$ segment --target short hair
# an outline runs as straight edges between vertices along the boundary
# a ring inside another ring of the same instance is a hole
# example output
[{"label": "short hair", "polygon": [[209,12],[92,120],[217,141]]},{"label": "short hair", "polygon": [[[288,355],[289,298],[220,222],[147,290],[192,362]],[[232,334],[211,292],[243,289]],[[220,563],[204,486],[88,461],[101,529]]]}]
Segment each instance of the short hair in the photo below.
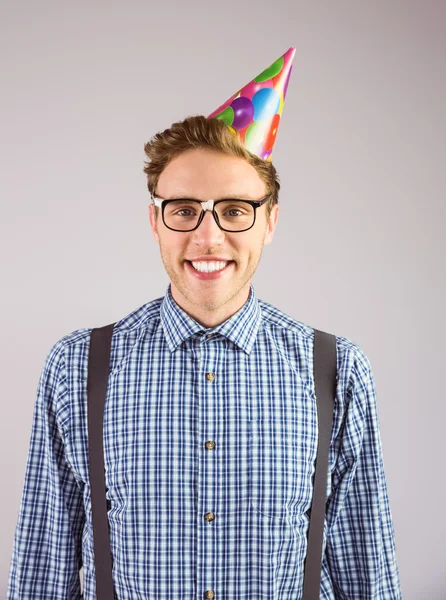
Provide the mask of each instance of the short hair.
[{"label": "short hair", "polygon": [[[193,115],[174,123],[168,128],[154,135],[144,146],[144,152],[150,160],[145,162],[143,171],[147,176],[147,186],[151,194],[155,192],[159,178],[164,169],[172,158],[184,151],[200,147],[208,147],[225,153],[243,158],[256,169],[257,173],[267,186],[267,193],[272,195],[266,206],[267,220],[269,219],[273,205],[278,204],[278,197],[280,186],[278,174],[271,161],[265,160],[247,150],[238,134],[235,135],[221,119],[213,118],[208,118],[202,115]],[[157,218],[159,209],[155,206],[155,218]]]}]

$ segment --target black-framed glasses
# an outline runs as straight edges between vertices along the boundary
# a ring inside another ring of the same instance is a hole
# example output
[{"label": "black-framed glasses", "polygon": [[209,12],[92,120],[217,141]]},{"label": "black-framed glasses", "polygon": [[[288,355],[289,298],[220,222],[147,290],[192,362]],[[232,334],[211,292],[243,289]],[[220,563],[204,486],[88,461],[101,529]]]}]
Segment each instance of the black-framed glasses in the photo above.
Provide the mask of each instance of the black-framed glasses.
[{"label": "black-framed glasses", "polygon": [[272,197],[272,193],[259,200],[250,200],[231,198],[217,200],[211,199],[204,201],[186,198],[164,199],[151,194],[151,198],[154,204],[161,209],[163,222],[166,227],[174,231],[189,232],[198,228],[204,217],[206,209],[211,211],[218,226],[223,230],[229,232],[241,232],[246,231],[253,227],[256,219],[256,209],[268,201]]}]

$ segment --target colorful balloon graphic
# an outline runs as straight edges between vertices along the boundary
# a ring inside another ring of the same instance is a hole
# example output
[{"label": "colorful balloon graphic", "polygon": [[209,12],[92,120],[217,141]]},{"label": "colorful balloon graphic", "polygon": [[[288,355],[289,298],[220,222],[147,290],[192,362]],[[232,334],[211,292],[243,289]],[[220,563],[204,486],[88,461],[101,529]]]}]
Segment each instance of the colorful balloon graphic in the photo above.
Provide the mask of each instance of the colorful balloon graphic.
[{"label": "colorful balloon graphic", "polygon": [[240,129],[244,127],[252,121],[254,113],[254,107],[253,103],[250,99],[243,96],[241,96],[233,100],[231,104],[234,114],[234,119],[232,125],[236,130]]}]

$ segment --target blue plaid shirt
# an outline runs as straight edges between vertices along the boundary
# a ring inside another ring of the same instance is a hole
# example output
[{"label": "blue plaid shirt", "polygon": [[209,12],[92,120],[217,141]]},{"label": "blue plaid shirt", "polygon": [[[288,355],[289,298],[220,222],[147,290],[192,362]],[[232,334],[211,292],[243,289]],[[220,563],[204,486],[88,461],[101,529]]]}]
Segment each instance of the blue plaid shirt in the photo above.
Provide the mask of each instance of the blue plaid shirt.
[{"label": "blue plaid shirt", "polygon": [[[119,600],[194,600],[211,596],[216,600],[301,599],[317,442],[317,411],[313,377],[313,329],[256,297],[252,283],[248,300],[237,313],[216,327],[204,328],[179,307],[172,298],[170,283],[164,296],[144,304],[116,323],[112,340],[110,372],[104,418],[104,455],[115,592]],[[50,349],[39,380],[23,492],[14,541],[7,600],[92,600],[96,598],[88,462],[86,389],[90,328],[82,328],[63,337]],[[330,453],[320,599],[333,600],[401,600],[392,520],[384,470],[374,380],[369,360],[361,349],[348,338],[337,336],[338,378]],[[82,596],[79,572],[81,564],[84,575]]]}]

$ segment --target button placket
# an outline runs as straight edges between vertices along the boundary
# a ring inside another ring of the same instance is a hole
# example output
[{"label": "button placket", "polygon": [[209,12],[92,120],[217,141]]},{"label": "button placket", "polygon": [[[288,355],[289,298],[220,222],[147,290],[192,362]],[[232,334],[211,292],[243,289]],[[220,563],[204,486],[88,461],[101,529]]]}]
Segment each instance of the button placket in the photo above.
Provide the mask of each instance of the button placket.
[{"label": "button placket", "polygon": [[[207,429],[212,420],[210,416],[214,414],[215,408],[214,403],[218,403],[218,398],[215,397],[215,388],[206,388],[206,384],[211,384],[215,382],[216,378],[216,373],[212,371],[206,371],[206,366],[210,368],[218,366],[214,362],[213,351],[210,346],[208,351],[205,344],[201,345],[203,356],[205,382],[203,392],[206,399],[205,404],[206,409],[205,416],[205,428]],[[206,538],[203,543],[209,548],[213,546],[212,538],[207,538],[208,535],[212,536],[212,531],[215,531],[213,524],[217,517],[214,505],[216,499],[212,496],[206,497],[207,510],[203,511],[202,516],[203,522],[207,525],[204,531],[208,531]],[[210,455],[209,458],[210,462],[205,461],[207,468],[205,478],[209,486],[211,479],[215,477],[215,464]],[[204,440],[204,447],[206,451],[215,451],[216,445],[215,441],[210,438]],[[215,598],[215,594],[214,590],[204,587],[203,597],[211,599]],[[216,334],[207,334],[202,337],[202,342],[206,342],[209,338],[213,338]],[[209,569],[212,566],[208,564]]]}]

